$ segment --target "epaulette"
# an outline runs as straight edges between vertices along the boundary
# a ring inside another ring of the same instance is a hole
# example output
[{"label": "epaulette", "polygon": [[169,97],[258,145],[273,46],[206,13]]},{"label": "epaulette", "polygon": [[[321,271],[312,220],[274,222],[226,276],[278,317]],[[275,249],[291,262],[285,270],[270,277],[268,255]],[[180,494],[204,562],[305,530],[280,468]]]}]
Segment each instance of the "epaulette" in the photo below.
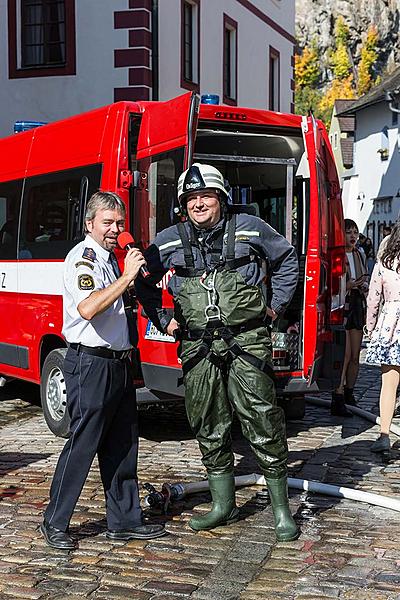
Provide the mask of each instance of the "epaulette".
[{"label": "epaulette", "polygon": [[78,268],[81,266],[84,266],[89,268],[92,270],[94,270],[94,266],[91,262],[83,261],[77,261],[79,262],[75,263],[75,267]]},{"label": "epaulette", "polygon": [[95,262],[96,258],[96,254],[93,248],[87,247],[86,247],[83,252],[82,257],[83,258],[93,262]]}]

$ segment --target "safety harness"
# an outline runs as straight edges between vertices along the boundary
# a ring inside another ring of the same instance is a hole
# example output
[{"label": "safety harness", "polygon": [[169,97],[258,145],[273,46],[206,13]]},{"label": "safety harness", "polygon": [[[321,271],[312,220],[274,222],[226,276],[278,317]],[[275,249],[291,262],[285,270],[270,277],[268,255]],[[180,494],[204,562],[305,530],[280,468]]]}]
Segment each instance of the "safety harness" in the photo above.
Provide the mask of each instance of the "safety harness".
[{"label": "safety harness", "polygon": [[[269,363],[244,350],[235,339],[238,334],[256,329],[266,325],[265,320],[261,318],[251,319],[240,325],[227,325],[222,321],[218,301],[218,295],[215,285],[216,273],[223,271],[234,271],[241,266],[257,261],[259,257],[255,254],[251,254],[235,259],[236,214],[228,213],[225,223],[212,243],[210,265],[207,265],[205,249],[199,244],[193,225],[189,223],[191,235],[191,241],[185,226],[181,221],[177,226],[184,252],[185,267],[175,266],[175,274],[184,278],[199,278],[199,283],[208,292],[208,303],[205,309],[206,323],[205,330],[184,327],[179,334],[181,339],[193,341],[202,340],[196,354],[182,365],[183,377],[200,362],[205,358],[217,367],[225,378],[234,359],[239,356],[250,364],[274,378],[274,372]],[[221,339],[228,345],[228,352],[226,357],[222,358],[212,351],[212,341]],[[192,249],[193,245],[198,248],[202,256],[204,268],[196,268]],[[223,243],[226,230],[227,234],[225,258],[223,254]]]}]

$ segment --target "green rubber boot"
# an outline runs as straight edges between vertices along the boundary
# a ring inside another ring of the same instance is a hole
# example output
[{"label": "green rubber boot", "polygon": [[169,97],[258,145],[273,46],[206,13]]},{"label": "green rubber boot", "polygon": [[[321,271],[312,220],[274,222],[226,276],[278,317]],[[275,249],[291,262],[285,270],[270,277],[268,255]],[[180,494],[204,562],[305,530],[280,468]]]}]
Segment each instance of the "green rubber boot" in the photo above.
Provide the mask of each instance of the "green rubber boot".
[{"label": "green rubber boot", "polygon": [[208,473],[209,488],[212,498],[212,509],[204,515],[192,517],[189,522],[189,526],[196,531],[213,529],[218,526],[227,525],[237,521],[239,517],[239,512],[235,502],[235,485],[233,472],[218,474]]},{"label": "green rubber boot", "polygon": [[266,481],[270,497],[274,517],[276,537],[278,541],[291,541],[296,539],[300,536],[300,531],[295,522],[290,511],[288,500],[288,492],[287,477],[285,476],[278,479],[266,479]]}]

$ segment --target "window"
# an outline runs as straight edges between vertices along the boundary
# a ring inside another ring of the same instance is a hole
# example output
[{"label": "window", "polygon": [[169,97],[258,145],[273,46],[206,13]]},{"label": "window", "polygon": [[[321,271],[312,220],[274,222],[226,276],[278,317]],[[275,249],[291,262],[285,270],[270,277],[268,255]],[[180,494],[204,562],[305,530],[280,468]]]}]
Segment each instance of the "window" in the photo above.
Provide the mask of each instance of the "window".
[{"label": "window", "polygon": [[148,173],[148,184],[150,208],[150,241],[154,238],[157,233],[175,223],[177,219],[174,209],[177,205],[176,198],[176,186],[178,178],[182,170],[183,158],[184,153],[183,148],[179,148],[170,152],[153,157]]},{"label": "window", "polygon": [[270,46],[269,51],[269,109],[275,111],[280,111],[280,54],[277,50]]},{"label": "window", "polygon": [[68,252],[82,237],[85,205],[88,198],[99,187],[101,174],[101,164],[93,166],[40,176],[27,179],[24,193],[19,246],[19,259],[57,259],[64,258]]},{"label": "window", "polygon": [[338,134],[336,131],[334,134],[334,149],[337,149],[338,147]]},{"label": "window", "polygon": [[181,17],[181,86],[187,89],[199,91],[199,39],[200,21],[199,0],[182,0]]},{"label": "window", "polygon": [[20,202],[22,187],[22,181],[20,180],[0,184],[0,259],[16,260],[17,256],[17,248],[18,226]]},{"label": "window", "polygon": [[237,105],[237,30],[238,26],[236,21],[224,14],[223,48],[223,103],[231,105]]},{"label": "window", "polygon": [[9,78],[58,75],[70,75],[75,74],[75,21],[74,8],[75,0],[8,0],[9,43]]}]

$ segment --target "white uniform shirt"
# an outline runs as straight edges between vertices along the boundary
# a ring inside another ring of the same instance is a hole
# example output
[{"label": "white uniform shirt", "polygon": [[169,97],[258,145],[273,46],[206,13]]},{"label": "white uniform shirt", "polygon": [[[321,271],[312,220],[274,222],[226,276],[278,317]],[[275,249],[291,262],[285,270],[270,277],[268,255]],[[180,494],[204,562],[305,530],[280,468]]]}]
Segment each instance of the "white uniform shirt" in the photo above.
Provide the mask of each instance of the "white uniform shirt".
[{"label": "white uniform shirt", "polygon": [[83,319],[77,309],[78,305],[94,291],[106,288],[117,279],[110,260],[110,253],[99,245],[91,236],[87,235],[85,240],[76,245],[67,255],[64,266],[63,321],[63,333],[68,343],[80,343],[87,346],[96,347],[103,347],[115,350],[126,350],[132,347],[129,339],[127,319],[125,313],[122,297],[118,298],[106,311],[97,315],[90,321]]}]

